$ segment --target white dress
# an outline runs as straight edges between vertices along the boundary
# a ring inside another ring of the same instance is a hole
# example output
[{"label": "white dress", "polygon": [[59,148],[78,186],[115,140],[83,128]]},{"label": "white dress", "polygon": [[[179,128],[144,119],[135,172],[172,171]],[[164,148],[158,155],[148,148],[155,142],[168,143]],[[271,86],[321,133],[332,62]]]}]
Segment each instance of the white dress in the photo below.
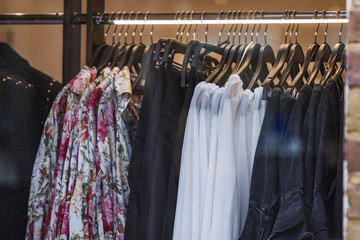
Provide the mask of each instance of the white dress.
[{"label": "white dress", "polygon": [[236,112],[234,129],[235,135],[236,152],[237,164],[236,163],[237,180],[236,178],[237,184],[238,204],[240,215],[239,224],[240,234],[242,230],[246,219],[248,208],[250,188],[250,161],[249,163],[251,148],[251,124],[253,109],[252,110],[254,93],[246,88],[242,97],[241,101]]},{"label": "white dress", "polygon": [[195,88],[191,102],[187,119],[185,130],[182,152],[180,170],[176,209],[173,234],[173,240],[192,239],[193,221],[193,212],[194,208],[193,204],[193,192],[199,191],[193,184],[195,177],[194,164],[198,164],[200,162],[195,160],[199,160],[199,128],[198,130],[199,122],[199,112],[202,93],[206,84],[205,82],[200,82]]},{"label": "white dress", "polygon": [[207,184],[208,170],[209,155],[211,131],[211,122],[212,118],[211,109],[211,97],[216,91],[219,87],[213,83],[209,83],[204,86],[200,107],[199,116],[199,149],[200,153],[199,155],[199,159],[193,159],[194,167],[194,180],[193,184],[194,188],[193,197],[193,220],[192,239],[196,240],[201,238],[201,229],[204,217],[204,211],[206,188]]},{"label": "white dress", "polygon": [[224,88],[220,88],[212,95],[211,104],[211,121],[210,140],[209,155],[208,170],[206,190],[205,199],[204,210],[204,214],[201,231],[201,240],[208,240],[212,221],[213,202],[214,192],[215,179],[217,156],[218,134],[220,127],[218,120],[219,116],[219,107],[223,92],[224,92]]},{"label": "white dress", "polygon": [[234,124],[235,111],[243,93],[242,84],[241,80],[238,78],[230,77],[229,81],[226,83],[224,92],[221,100],[219,114],[219,121],[220,127],[218,133],[218,144],[216,168],[213,203],[212,220],[210,232],[208,239],[238,240],[240,234],[239,229],[239,221],[238,198],[236,182],[236,159],[234,139],[234,132],[233,128]]}]

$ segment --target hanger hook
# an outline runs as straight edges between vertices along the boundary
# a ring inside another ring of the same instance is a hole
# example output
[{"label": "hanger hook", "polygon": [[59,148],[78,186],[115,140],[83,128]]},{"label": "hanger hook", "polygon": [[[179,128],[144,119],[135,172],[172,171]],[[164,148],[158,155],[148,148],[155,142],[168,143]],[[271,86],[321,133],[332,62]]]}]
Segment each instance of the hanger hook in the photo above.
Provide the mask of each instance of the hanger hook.
[{"label": "hanger hook", "polygon": [[[292,37],[294,30],[295,26],[295,22],[293,25],[292,23],[292,27],[289,34],[289,42],[292,43]],[[290,11],[290,15],[292,19],[293,17],[292,13],[294,12]]]},{"label": "hanger hook", "polygon": [[[266,40],[267,35],[266,37],[267,33],[267,30],[268,24],[266,24],[264,30],[264,43],[266,46],[267,42],[267,38]],[[261,19],[265,18],[264,17],[264,11],[262,11],[261,14]]]},{"label": "hanger hook", "polygon": [[[121,37],[122,33],[123,30],[125,25],[123,23],[122,25],[118,35],[118,43],[120,44]],[[122,14],[122,16],[120,20],[121,21],[122,21],[126,13],[126,12],[125,10]]]},{"label": "hanger hook", "polygon": [[[232,24],[228,32],[227,40],[229,43],[231,33],[234,26],[234,24]],[[229,11],[230,19],[233,20],[235,15],[235,11]]]},{"label": "hanger hook", "polygon": [[[135,42],[135,34],[138,27],[138,25],[137,23],[133,31],[132,36],[132,44],[136,43]],[[138,16],[142,13],[139,11],[138,11],[135,16],[135,21],[138,20]]]},{"label": "hanger hook", "polygon": [[153,35],[154,25],[153,23],[151,28],[150,35],[150,40],[152,44],[153,42]]},{"label": "hanger hook", "polygon": [[[290,29],[288,33],[289,41],[289,43],[292,43],[292,36],[295,24],[290,24]],[[288,19],[292,18],[292,10],[288,10]]]},{"label": "hanger hook", "polygon": [[[115,42],[115,38],[116,32],[118,28],[119,25],[117,23],[116,25],[113,32],[112,37],[112,43],[114,46]],[[119,20],[119,16],[121,13],[122,12],[118,12],[117,16],[116,14],[116,19],[114,20],[118,21]]]},{"label": "hanger hook", "polygon": [[[241,24],[241,26],[239,30],[238,39],[238,44],[241,44],[241,35],[244,24]],[[242,11],[244,12],[241,12],[241,16],[240,19],[243,20],[244,15],[245,17],[246,11]]]},{"label": "hanger hook", "polygon": [[100,16],[98,22],[98,23],[102,23],[104,15],[108,13],[106,11],[101,14],[99,12]]},{"label": "hanger hook", "polygon": [[[324,31],[324,41],[326,44],[327,37],[327,33],[328,25],[329,25],[327,22],[327,24]],[[325,18],[326,14],[326,10],[323,10],[322,13],[322,18]]]},{"label": "hanger hook", "polygon": [[[130,25],[128,25],[126,30],[125,33],[125,44],[127,44],[127,39],[128,31],[130,27]],[[132,14],[134,14],[134,12],[133,10],[130,14],[129,12],[129,16],[128,20],[132,20],[131,19]]]},{"label": "hanger hook", "polygon": [[[285,43],[287,43],[287,38],[289,30],[291,26],[291,24],[289,24],[285,33]],[[288,19],[289,14],[289,10],[286,10],[284,16],[285,14],[285,18]]]},{"label": "hanger hook", "polygon": [[[254,31],[256,27],[256,25],[255,23],[251,32],[251,43],[253,43],[253,39]],[[256,9],[252,14],[252,19],[256,18],[254,17],[256,14]]]},{"label": "hanger hook", "polygon": [[[177,16],[179,20],[181,20],[181,16],[183,12],[180,13],[180,11],[177,11],[175,15],[174,20],[178,19],[177,18]],[[176,40],[178,40],[180,31],[181,29],[181,24],[180,24],[176,34]]]},{"label": "hanger hook", "polygon": [[[235,26],[234,30],[232,34],[232,43],[235,44],[235,39],[236,31],[237,33],[238,24],[234,24]],[[240,11],[236,12],[237,11],[234,11],[234,15],[235,15],[234,19],[237,20],[238,20],[238,18]]]},{"label": "hanger hook", "polygon": [[[207,23],[205,31],[205,41],[207,44],[208,40],[208,29],[209,25]],[[201,18],[201,20],[202,22],[205,18],[206,11],[203,11]]]},{"label": "hanger hook", "polygon": [[193,33],[193,38],[195,41],[196,37],[197,29],[198,24],[195,24],[195,27]]},{"label": "hanger hook", "polygon": [[[248,23],[244,34],[245,42],[246,45],[247,43],[247,38],[249,26],[249,25]],[[248,17],[247,16],[248,20],[250,15],[251,15],[252,11],[250,11],[248,15],[247,11],[246,14]]]},{"label": "hanger hook", "polygon": [[254,25],[251,32],[251,36],[250,40],[251,38],[251,43],[253,43],[253,39],[254,31],[256,27],[256,24],[254,24]]},{"label": "hanger hook", "polygon": [[[192,27],[192,24],[189,24],[189,26],[186,36],[186,43],[188,43],[189,35],[191,31]],[[194,11],[191,11],[190,16],[190,18],[188,19],[192,20],[193,18]]]},{"label": "hanger hook", "polygon": [[108,34],[109,30],[111,26],[110,19],[111,21],[111,18],[114,13],[113,11],[109,16],[108,22],[108,26],[104,34],[104,42],[106,42],[106,38]]},{"label": "hanger hook", "polygon": [[[260,23],[256,33],[256,43],[258,43],[258,38],[261,27],[261,25]],[[262,17],[262,15],[260,15],[260,20]]]},{"label": "hanger hook", "polygon": [[[343,27],[343,23],[341,23],[341,26],[339,32],[339,44],[341,42],[342,32]],[[336,17],[337,18],[339,18],[340,12],[340,10],[337,10]]]},{"label": "hanger hook", "polygon": [[142,39],[144,27],[145,27],[145,23],[149,14],[149,12],[148,10],[145,14],[144,19],[144,23],[141,30],[139,34],[140,38],[140,43],[142,43]]},{"label": "hanger hook", "polygon": [[[317,38],[318,32],[320,25],[320,24],[319,22],[315,31],[315,37],[314,38],[315,42],[317,42]],[[314,12],[314,18],[317,18],[318,12],[316,9]]]},{"label": "hanger hook", "polygon": [[[297,45],[298,41],[298,37],[299,23],[298,23],[296,28],[295,35],[295,42]],[[296,18],[296,10],[294,10],[293,13],[293,17]]]},{"label": "hanger hook", "polygon": [[[180,43],[182,40],[182,38],[185,30],[187,26],[187,24],[184,24],[184,26],[181,32],[180,39]],[[184,16],[184,20],[187,20],[188,13],[189,15],[190,13],[191,12],[187,11]]]},{"label": "hanger hook", "polygon": [[[225,24],[223,24],[219,32],[218,44],[220,44],[222,33],[225,26]],[[218,18],[218,20],[220,20],[223,13],[223,11],[220,11]],[[225,20],[227,20],[228,14],[228,12],[225,18]]]},{"label": "hanger hook", "polygon": [[266,46],[267,43],[267,32],[268,24],[266,24],[264,31],[264,42]]}]

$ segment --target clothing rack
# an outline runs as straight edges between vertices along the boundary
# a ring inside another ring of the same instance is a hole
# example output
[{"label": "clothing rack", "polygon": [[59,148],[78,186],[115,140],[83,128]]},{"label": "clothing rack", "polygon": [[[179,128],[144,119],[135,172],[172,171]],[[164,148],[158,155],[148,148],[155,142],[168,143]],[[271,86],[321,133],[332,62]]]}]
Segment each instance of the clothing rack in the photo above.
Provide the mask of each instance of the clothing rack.
[{"label": "clothing rack", "polygon": [[248,11],[220,12],[216,13],[196,12],[158,13],[125,12],[109,13],[104,12],[105,0],[87,0],[87,13],[81,15],[81,0],[64,0],[64,13],[25,14],[27,13],[0,14],[0,25],[63,25],[63,84],[65,84],[73,78],[78,72],[80,68],[81,48],[81,24],[87,24],[86,47],[86,62],[90,62],[93,48],[103,42],[104,30],[104,25],[109,24],[134,25],[138,25],[142,24],[147,25],[171,24],[175,25],[184,24],[272,24],[309,23],[348,23],[347,11],[314,11],[300,12],[289,10],[282,12]]},{"label": "clothing rack", "polygon": [[137,13],[131,12],[107,13],[99,14],[93,18],[97,24],[108,24],[131,25],[143,24],[147,25],[158,24],[170,25],[187,24],[255,24],[259,23],[266,24],[277,24],[300,23],[347,23],[348,21],[346,11],[328,11],[300,12],[289,10],[282,12],[272,12],[258,11],[232,11],[215,13],[197,12],[184,11],[175,13],[143,13],[139,12]]}]

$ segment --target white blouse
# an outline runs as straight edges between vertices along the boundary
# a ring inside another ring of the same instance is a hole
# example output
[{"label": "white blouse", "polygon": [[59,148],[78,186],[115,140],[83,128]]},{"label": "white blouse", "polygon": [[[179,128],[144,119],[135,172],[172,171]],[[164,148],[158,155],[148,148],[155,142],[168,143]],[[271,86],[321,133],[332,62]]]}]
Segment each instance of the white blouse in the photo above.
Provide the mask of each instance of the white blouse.
[{"label": "white blouse", "polygon": [[204,214],[201,231],[201,240],[208,240],[210,236],[209,235],[212,222],[213,202],[214,192],[215,178],[217,158],[218,132],[220,128],[219,120],[219,107],[223,92],[224,92],[224,88],[218,88],[212,97],[211,102],[211,123],[210,136],[209,141],[210,139],[209,155],[208,170],[206,190],[205,199],[204,210]]},{"label": "white blouse", "polygon": [[221,88],[211,83],[201,82],[195,88],[187,119],[182,152],[176,210],[173,235],[173,240],[238,240],[240,236],[245,223],[248,209],[252,168],[257,144],[266,107],[266,101],[262,99],[262,87],[256,88],[254,92],[243,89],[243,83],[238,75],[231,75],[225,86]]},{"label": "white blouse", "polygon": [[204,90],[205,82],[200,82],[195,88],[191,102],[186,124],[183,144],[180,169],[178,192],[173,234],[173,240],[192,239],[193,219],[193,212],[196,204],[193,204],[193,193],[196,191],[200,191],[193,185],[196,175],[193,163],[198,163],[199,157],[199,136],[198,137],[199,129],[199,113],[202,94]]},{"label": "white blouse", "polygon": [[218,146],[214,189],[212,221],[209,237],[210,240],[226,239],[237,240],[239,237],[239,216],[236,181],[236,159],[234,139],[234,132],[232,127],[234,124],[235,111],[243,93],[242,84],[241,80],[238,78],[230,77],[229,81],[226,83],[224,92],[220,103],[219,118],[220,127],[218,133]]}]

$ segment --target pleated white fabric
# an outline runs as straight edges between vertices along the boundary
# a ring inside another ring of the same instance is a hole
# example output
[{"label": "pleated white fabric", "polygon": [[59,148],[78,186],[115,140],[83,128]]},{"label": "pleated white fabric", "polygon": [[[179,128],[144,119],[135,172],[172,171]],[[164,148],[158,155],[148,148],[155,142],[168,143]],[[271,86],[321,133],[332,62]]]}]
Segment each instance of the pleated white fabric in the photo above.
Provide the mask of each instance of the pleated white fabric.
[{"label": "pleated white fabric", "polygon": [[209,235],[212,222],[213,203],[214,189],[215,181],[216,165],[217,161],[218,131],[220,130],[219,117],[219,110],[220,102],[225,88],[219,88],[213,95],[211,101],[211,119],[210,142],[209,157],[207,178],[207,182],[205,198],[204,211],[204,216],[202,224],[201,235],[201,240],[208,240],[210,236]]},{"label": "pleated white fabric", "polygon": [[225,86],[220,88],[214,84],[202,82],[196,86],[191,103],[186,124],[182,153],[176,211],[173,235],[173,240],[238,240],[246,220],[248,208],[252,168],[257,144],[266,107],[266,101],[262,99],[262,87],[256,88],[254,92],[243,89],[243,83],[238,75],[231,75]]},{"label": "pleated white fabric", "polygon": [[198,134],[199,122],[199,113],[202,93],[206,84],[205,82],[201,82],[195,88],[190,107],[186,124],[182,153],[180,169],[178,192],[173,234],[173,240],[192,239],[193,219],[192,219],[195,206],[192,204],[193,200],[193,192],[199,191],[193,184],[195,181],[193,163],[197,164],[199,159],[199,138]]},{"label": "pleated white fabric", "polygon": [[214,239],[229,239],[234,240],[238,239],[240,234],[239,229],[239,219],[237,184],[236,178],[237,174],[236,169],[236,157],[234,139],[234,132],[232,127],[234,124],[236,109],[241,99],[243,92],[241,80],[238,78],[230,77],[229,81],[226,83],[224,92],[220,104],[219,116],[220,126],[221,126],[218,133],[218,146],[214,189],[212,221],[209,238],[210,240]]}]

